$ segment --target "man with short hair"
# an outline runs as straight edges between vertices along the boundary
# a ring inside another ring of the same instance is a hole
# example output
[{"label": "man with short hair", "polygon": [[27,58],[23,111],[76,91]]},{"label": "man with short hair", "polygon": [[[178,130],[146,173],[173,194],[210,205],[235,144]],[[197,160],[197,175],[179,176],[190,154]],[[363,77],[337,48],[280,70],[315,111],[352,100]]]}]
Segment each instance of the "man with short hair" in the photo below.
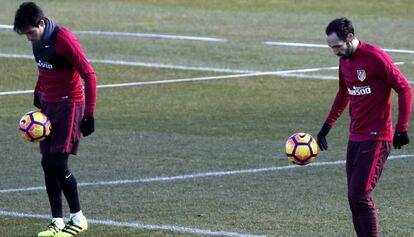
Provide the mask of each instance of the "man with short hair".
[{"label": "man with short hair", "polygon": [[[43,167],[46,187],[52,214],[52,220],[47,229],[38,233],[38,237],[70,237],[88,229],[87,221],[81,210],[77,188],[77,182],[73,173],[69,170],[68,163],[69,154],[77,154],[81,134],[87,136],[94,132],[94,114],[96,98],[96,78],[93,68],[89,63],[78,41],[72,33],[66,28],[57,26],[52,19],[45,17],[41,8],[32,2],[25,2],[20,5],[15,14],[14,31],[21,35],[25,35],[32,44],[33,52],[39,72],[37,84],[34,93],[34,100],[33,104],[49,117],[52,125],[52,131],[50,137],[40,143],[40,151],[42,155],[41,163]],[[70,219],[65,225],[63,219],[62,190],[70,209]],[[84,79],[84,91],[80,78]]]},{"label": "man with short hair", "polygon": [[[326,29],[326,36],[327,44],[339,58],[339,88],[330,112],[317,137],[318,145],[322,151],[328,148],[326,137],[331,128],[349,103],[350,122],[346,166],[348,193],[348,198],[355,230],[358,237],[378,237],[378,230],[376,216],[376,210],[371,195],[380,178],[384,165],[391,151],[391,144],[396,150],[409,143],[407,132],[411,114],[412,102],[412,90],[407,80],[389,56],[378,47],[361,41],[356,38],[352,22],[345,17],[335,19],[329,23]],[[391,101],[391,89],[398,93],[398,118],[393,136]]]}]

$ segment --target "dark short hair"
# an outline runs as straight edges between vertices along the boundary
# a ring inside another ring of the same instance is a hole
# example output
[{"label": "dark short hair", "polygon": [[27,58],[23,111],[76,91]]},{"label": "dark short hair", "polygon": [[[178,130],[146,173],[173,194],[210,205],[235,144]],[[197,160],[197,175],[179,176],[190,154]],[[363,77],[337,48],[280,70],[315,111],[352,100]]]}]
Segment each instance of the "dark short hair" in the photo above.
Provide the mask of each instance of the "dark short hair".
[{"label": "dark short hair", "polygon": [[14,24],[13,30],[19,34],[22,34],[24,30],[31,26],[33,27],[37,27],[42,19],[46,18],[45,17],[43,12],[42,9],[33,2],[23,2],[16,11],[15,15]]},{"label": "dark short hair", "polygon": [[339,39],[346,41],[346,39],[349,33],[355,34],[354,33],[354,29],[353,25],[351,21],[345,17],[340,17],[342,18],[338,18],[331,21],[326,28],[325,33],[326,31],[326,35],[329,35],[333,33],[336,33]]}]

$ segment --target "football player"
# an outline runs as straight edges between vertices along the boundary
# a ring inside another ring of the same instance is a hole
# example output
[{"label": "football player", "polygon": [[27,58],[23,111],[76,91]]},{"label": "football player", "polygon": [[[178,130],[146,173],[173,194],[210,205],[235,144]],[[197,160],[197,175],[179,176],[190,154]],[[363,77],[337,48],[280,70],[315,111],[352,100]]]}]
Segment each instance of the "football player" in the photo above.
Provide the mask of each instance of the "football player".
[{"label": "football player", "polygon": [[[68,167],[69,154],[77,155],[80,135],[87,136],[94,132],[95,128],[94,121],[94,115],[96,96],[96,78],[93,68],[89,63],[77,39],[67,28],[57,26],[53,20],[45,16],[41,8],[32,2],[25,2],[20,5],[15,14],[14,25],[14,31],[21,35],[25,35],[32,45],[33,52],[38,69],[38,79],[34,94],[34,106],[40,108],[42,112],[48,116],[52,125],[52,131],[50,137],[40,143],[40,150],[42,157],[41,164],[43,168],[46,188],[52,213],[52,219],[46,230],[38,233],[39,237],[53,236],[64,237],[74,236],[88,228],[87,221],[81,209],[75,176]],[[70,217],[68,222],[64,224],[62,209],[62,191],[70,209]],[[84,90],[80,79],[84,79]]]},{"label": "football player", "polygon": [[[408,130],[408,124],[410,120],[412,104],[412,89],[407,80],[390,57],[383,50],[376,46],[357,39],[352,22],[346,18],[338,18],[330,22],[326,29],[326,40],[328,45],[339,58],[339,88],[330,111],[317,137],[318,144],[321,150],[328,149],[326,137],[331,128],[349,104],[350,123],[346,163],[348,197],[354,228],[358,237],[378,237],[376,210],[371,195],[380,178],[385,163],[393,145],[396,150],[409,143]],[[393,134],[391,102],[391,93],[393,89],[398,95],[398,119],[395,126],[395,131]]]}]

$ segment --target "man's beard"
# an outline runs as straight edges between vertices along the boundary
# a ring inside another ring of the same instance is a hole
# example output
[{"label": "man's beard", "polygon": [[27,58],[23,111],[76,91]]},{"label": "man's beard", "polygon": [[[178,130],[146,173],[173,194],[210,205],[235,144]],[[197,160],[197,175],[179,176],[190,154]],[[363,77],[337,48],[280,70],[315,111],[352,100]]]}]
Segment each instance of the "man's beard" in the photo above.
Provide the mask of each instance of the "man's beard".
[{"label": "man's beard", "polygon": [[348,48],[346,48],[344,53],[339,53],[339,51],[336,55],[344,59],[348,58],[352,53],[352,45],[351,43],[347,41],[346,43],[347,47]]}]

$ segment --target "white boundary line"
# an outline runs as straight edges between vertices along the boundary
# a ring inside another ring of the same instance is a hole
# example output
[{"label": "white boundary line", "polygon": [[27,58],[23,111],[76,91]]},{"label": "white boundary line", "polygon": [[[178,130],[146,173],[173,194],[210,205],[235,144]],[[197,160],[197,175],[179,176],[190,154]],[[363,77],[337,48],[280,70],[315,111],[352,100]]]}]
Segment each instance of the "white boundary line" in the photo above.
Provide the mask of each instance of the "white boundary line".
[{"label": "white boundary line", "polygon": [[[88,35],[109,36],[121,36],[145,38],[171,39],[180,40],[200,41],[211,42],[227,42],[227,39],[209,37],[189,36],[178,35],[158,34],[139,33],[135,32],[119,32],[97,31],[79,31],[73,30],[75,31],[71,31],[75,34],[82,35]],[[13,25],[8,25],[0,24],[0,29],[13,29]]]},{"label": "white boundary line", "polygon": [[[257,72],[252,74],[245,74],[227,75],[221,76],[203,77],[193,78],[173,79],[167,80],[147,81],[139,82],[121,83],[111,84],[97,85],[97,88],[107,88],[126,87],[133,86],[154,85],[165,84],[174,83],[187,82],[198,81],[213,80],[217,80],[235,78],[254,76],[257,76]],[[0,92],[0,96],[7,95],[27,94],[35,92],[32,90],[21,90],[19,91],[12,91]]]},{"label": "white boundary line", "polygon": [[[109,60],[91,59],[90,62],[93,63],[107,64],[116,65],[135,66],[146,67],[155,68],[176,69],[182,70],[203,71],[213,72],[234,73],[256,73],[260,71],[244,70],[229,69],[221,68],[201,67],[185,66],[177,65],[165,64],[153,63],[137,62],[133,61],[113,60]],[[1,53],[0,56],[1,58]]]},{"label": "white boundary line", "polygon": [[13,25],[8,25],[0,24],[0,28],[3,29],[13,29]]},{"label": "white boundary line", "polygon": [[[98,85],[98,88],[110,88],[117,87],[136,86],[147,85],[162,84],[197,81],[214,80],[233,78],[251,77],[271,75],[275,75],[284,77],[304,78],[326,80],[338,80],[337,76],[317,75],[308,75],[303,73],[331,70],[337,70],[339,66],[301,69],[263,72],[248,70],[238,70],[218,68],[200,67],[193,67],[164,64],[157,64],[138,62],[114,60],[103,60],[91,59],[90,62],[94,63],[111,64],[116,65],[139,66],[146,67],[163,68],[185,70],[205,71],[210,72],[240,73],[240,74],[207,77],[189,78],[153,81],[137,82],[112,84],[102,85]],[[0,57],[11,58],[34,59],[33,55],[0,53]],[[33,93],[33,90],[20,90],[16,91],[12,91],[0,92],[0,96]],[[394,64],[398,65],[413,64],[414,60],[410,62],[397,62]],[[409,81],[410,84],[414,84],[414,82]]]},{"label": "white boundary line", "polygon": [[319,75],[314,75],[299,73],[291,73],[287,74],[280,75],[278,76],[287,77],[291,77],[301,79],[311,79],[328,80],[338,80],[338,76]]},{"label": "white boundary line", "polygon": [[[264,45],[277,46],[298,47],[317,48],[330,48],[326,45],[322,44],[317,44],[301,43],[285,42],[281,42],[267,41],[262,43],[266,44]],[[414,54],[414,50],[395,49],[390,49],[382,48],[383,50],[387,52],[398,53],[410,54]]]},{"label": "white boundary line", "polygon": [[[178,226],[170,225],[161,225],[147,224],[128,222],[122,222],[110,220],[104,220],[88,219],[88,222],[92,224],[97,224],[111,226],[152,230],[160,230],[184,233],[198,234],[203,235],[237,237],[268,237],[265,235],[256,235],[225,231],[215,231],[207,229],[202,229]],[[145,183],[163,181],[168,181],[199,178],[204,177],[219,176],[228,175],[250,173],[266,172],[270,171],[291,169],[296,168],[306,168],[303,166],[289,165],[287,166],[275,167],[229,171],[201,173],[197,174],[179,176],[165,177],[158,177],[145,179],[129,180],[107,181],[92,183],[80,183],[79,186],[104,185],[111,185],[130,183]],[[0,216],[5,216],[21,218],[27,218],[50,219],[51,216],[43,214],[32,214],[0,210]],[[306,167],[315,167],[331,165],[341,165],[346,163],[345,160],[337,160],[339,161],[327,162],[316,162],[309,165]],[[391,160],[414,157],[414,155],[397,155],[395,156],[391,156],[387,159]],[[25,191],[38,190],[33,188],[30,190],[26,189]],[[4,193],[2,189],[0,193]]]},{"label": "white boundary line", "polygon": [[[123,83],[110,84],[98,85],[97,88],[108,88],[125,87],[134,86],[153,85],[177,83],[213,80],[218,80],[236,78],[254,77],[261,76],[268,76],[275,75],[283,77],[305,78],[309,79],[330,80],[338,80],[338,76],[317,75],[313,75],[303,74],[306,72],[314,72],[326,70],[335,70],[339,67],[322,67],[320,68],[312,68],[304,69],[288,70],[269,72],[255,72],[238,74],[204,77],[187,78],[150,81],[135,82]],[[33,90],[20,90],[16,91],[10,91],[0,92],[0,96],[10,95],[27,94],[33,93]],[[407,64],[407,62],[398,62],[399,65]],[[414,84],[413,80],[408,82],[411,84]]]},{"label": "white boundary line", "polygon": [[[175,79],[163,80],[151,81],[137,82],[123,83],[98,85],[97,88],[105,88],[126,87],[133,86],[154,85],[175,83],[192,82],[196,81],[219,80],[235,78],[241,78],[262,76],[277,75],[283,77],[308,78],[314,79],[329,80],[335,80],[335,77],[323,76],[312,75],[300,74],[291,74],[297,72],[311,72],[321,70],[326,70],[319,68],[314,68],[312,69],[304,69],[292,70],[269,72],[245,73],[241,74],[225,75],[219,76],[203,77],[189,78]],[[17,91],[10,91],[0,92],[0,96],[9,95],[28,94],[33,93],[33,90],[21,90]]]},{"label": "white boundary line", "polygon": [[29,94],[34,92],[34,90],[20,90],[16,91],[12,91],[0,92],[0,96],[9,95],[16,95],[25,94]]},{"label": "white boundary line", "polygon": [[[91,59],[90,58],[89,62],[94,63],[104,64],[117,65],[134,66],[143,67],[157,68],[174,69],[184,70],[213,72],[232,73],[256,73],[260,71],[244,70],[240,70],[220,68],[200,67],[185,66],[177,65],[166,64],[152,63],[139,62],[135,61],[113,60]],[[6,58],[29,59],[35,60],[34,59],[33,55],[20,54],[16,54],[0,53],[0,57]]]},{"label": "white boundary line", "polygon": [[[174,83],[185,82],[202,81],[209,80],[218,80],[236,78],[254,77],[261,76],[265,76],[274,75],[290,77],[306,77],[306,74],[294,74],[292,73],[311,72],[315,72],[325,70],[331,70],[338,69],[338,67],[323,67],[319,68],[310,68],[306,69],[286,70],[277,71],[261,72],[256,72],[237,74],[229,75],[225,75],[205,77],[186,78],[180,79],[174,79],[154,81],[137,82],[125,83],[112,84],[104,85],[99,85],[98,88],[105,88],[118,87],[147,85],[162,84]],[[317,78],[321,80],[321,78],[330,80],[333,78],[327,77],[322,76]],[[308,78],[314,78],[312,75]]]},{"label": "white boundary line", "polygon": [[[74,30],[73,33],[80,35],[87,35],[110,36],[121,36],[145,38],[173,39],[182,40],[198,41],[213,42],[227,42],[227,39],[211,37],[189,36],[178,35],[158,34],[145,33],[133,32],[119,32],[97,31],[80,31]],[[314,48],[328,48],[328,46],[323,44],[298,43],[288,42],[266,41],[262,44],[273,46],[303,47]],[[386,49],[382,49],[387,52],[400,53],[410,54],[414,54],[414,50],[396,49]],[[0,29],[13,29],[13,25],[8,25],[0,24]]]},{"label": "white boundary line", "polygon": [[[93,186],[120,185],[126,184],[146,183],[169,182],[179,180],[184,180],[201,178],[210,177],[217,177],[229,175],[247,174],[283,170],[311,167],[317,167],[333,165],[345,164],[347,162],[344,160],[337,160],[339,161],[323,162],[314,162],[307,166],[288,165],[286,166],[278,166],[262,168],[222,171],[201,173],[173,176],[156,177],[148,178],[137,179],[119,180],[106,181],[88,182],[78,183],[78,187]],[[36,186],[32,187],[24,188],[4,189],[0,189],[0,193],[4,193],[25,192],[32,191],[45,190],[45,186]],[[408,154],[404,155],[399,155],[391,156],[387,159],[389,160],[401,159],[405,158],[414,157],[414,154]]]},{"label": "white boundary line", "polygon": [[[290,74],[284,74],[283,71],[279,72],[269,72],[257,73],[241,74],[227,75],[217,76],[205,77],[191,78],[173,79],[167,80],[147,81],[139,82],[121,83],[111,84],[97,85],[97,88],[108,88],[125,87],[134,86],[153,85],[188,82],[200,81],[215,80],[219,80],[235,78],[254,77],[258,76],[273,75],[285,76],[290,77]],[[11,95],[28,94],[33,93],[33,90],[20,90],[16,91],[10,91],[0,92],[0,96]],[[306,74],[295,74],[291,77],[306,77]]]},{"label": "white boundary line", "polygon": [[[333,79],[326,76],[317,76],[311,75],[307,77],[305,74],[293,74],[296,73],[315,72],[319,71],[328,70],[334,70],[339,68],[336,66],[334,67],[328,67],[312,68],[302,69],[288,70],[264,72],[246,71],[242,71],[241,70],[241,74],[226,75],[206,77],[187,78],[166,80],[150,81],[139,82],[123,83],[100,85],[96,86],[99,88],[108,88],[121,87],[134,86],[151,85],[164,84],[186,82],[227,79],[234,78],[241,78],[250,77],[265,76],[276,75],[284,77],[313,78],[329,80]],[[33,90],[20,90],[16,91],[10,91],[0,92],[0,96],[9,95],[26,94],[33,93]],[[220,70],[228,72],[229,70],[225,69],[203,68],[206,71],[212,72],[216,72]],[[174,68],[177,69],[184,69],[183,65]],[[17,57],[20,55],[12,55],[12,57]],[[0,57],[6,55],[0,53]],[[96,60],[89,60],[92,62],[97,62]],[[191,70],[187,66],[185,70]],[[28,55],[23,56],[29,56],[24,58],[33,57]],[[240,72],[236,70],[234,71],[231,72]],[[100,60],[98,63],[103,63]],[[198,71],[200,68],[197,68]]]},{"label": "white boundary line", "polygon": [[[96,63],[116,65],[138,66],[145,67],[165,68],[170,69],[192,70],[197,71],[217,72],[230,73],[261,74],[269,75],[274,74],[285,74],[302,72],[314,72],[326,70],[337,70],[339,66],[325,67],[312,68],[302,69],[298,69],[281,71],[269,72],[265,72],[249,70],[239,70],[218,68],[202,67],[192,67],[176,65],[164,64],[148,63],[131,61],[115,60],[110,60],[90,59],[89,61],[92,63]],[[0,57],[9,58],[35,59],[32,55],[20,54],[16,54],[0,53]],[[398,62],[401,63],[406,63],[404,62]]]},{"label": "white boundary line", "polygon": [[[242,233],[223,231],[215,231],[207,229],[202,229],[170,225],[162,225],[146,224],[130,222],[122,222],[110,220],[101,220],[91,219],[87,218],[89,223],[103,225],[121,227],[125,227],[138,229],[157,230],[171,231],[174,232],[187,233],[205,235],[216,236],[239,237],[267,237],[264,235],[255,235]],[[18,212],[14,212],[2,210],[0,210],[0,216],[4,216],[22,218],[50,219],[51,219],[51,216],[43,214],[31,214]]]},{"label": "white boundary line", "polygon": [[83,35],[88,35],[109,36],[126,36],[131,37],[148,38],[169,39],[185,40],[196,41],[217,42],[227,42],[227,39],[217,38],[208,37],[190,36],[175,35],[159,34],[138,33],[132,32],[117,32],[95,31],[73,31],[74,34]]},{"label": "white boundary line", "polygon": [[287,42],[283,42],[265,41],[267,42],[262,42],[266,45],[275,46],[279,46],[296,47],[300,47],[317,48],[328,48],[328,46],[323,44],[318,44],[300,43]]},{"label": "white boundary line", "polygon": [[[166,80],[150,81],[136,82],[124,83],[110,84],[102,85],[98,85],[97,88],[111,88],[120,87],[137,86],[150,85],[167,84],[171,83],[190,82],[197,81],[214,80],[218,80],[234,78],[247,77],[252,77],[262,75],[269,75],[269,73],[251,73],[249,74],[242,74],[228,75],[218,76],[204,77],[192,78],[174,79]],[[33,93],[33,90],[21,90],[19,91],[12,91],[0,92],[0,96],[5,95],[9,95],[24,94]]]}]

